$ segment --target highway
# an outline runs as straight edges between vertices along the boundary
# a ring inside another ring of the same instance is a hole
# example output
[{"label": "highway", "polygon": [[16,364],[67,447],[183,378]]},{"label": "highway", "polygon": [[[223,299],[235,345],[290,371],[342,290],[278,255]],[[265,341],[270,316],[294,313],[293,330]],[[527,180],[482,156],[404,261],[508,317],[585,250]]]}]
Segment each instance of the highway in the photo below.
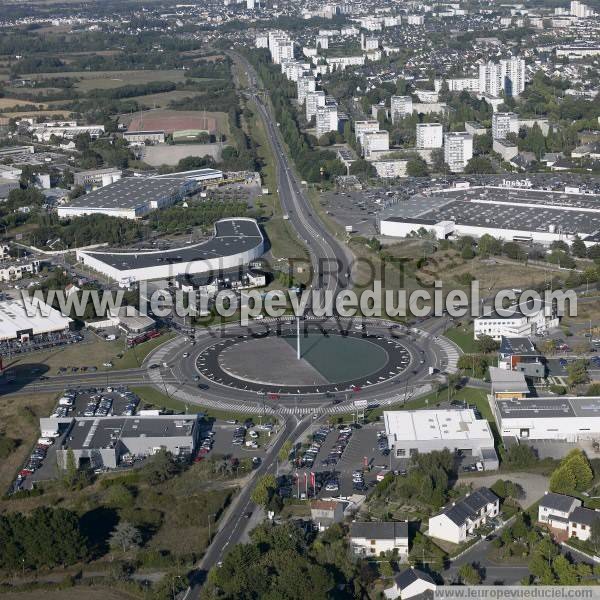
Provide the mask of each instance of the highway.
[{"label": "highway", "polygon": [[341,244],[320,219],[313,214],[313,208],[288,159],[279,129],[267,105],[263,102],[260,90],[261,86],[255,70],[244,57],[236,53],[232,53],[235,59],[244,65],[250,84],[249,94],[257,106],[266,131],[273,155],[276,161],[279,199],[284,213],[288,215],[290,223],[309,252],[313,269],[312,285],[313,289],[334,292],[351,287],[352,254]]}]

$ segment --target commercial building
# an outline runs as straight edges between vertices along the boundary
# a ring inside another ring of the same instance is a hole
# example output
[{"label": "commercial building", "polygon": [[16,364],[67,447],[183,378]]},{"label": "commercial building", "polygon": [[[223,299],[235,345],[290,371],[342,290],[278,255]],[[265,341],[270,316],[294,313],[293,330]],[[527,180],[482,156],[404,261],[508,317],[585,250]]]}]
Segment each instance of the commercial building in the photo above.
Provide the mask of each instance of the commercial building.
[{"label": "commercial building", "polygon": [[377,176],[386,179],[405,177],[407,176],[407,168],[409,160],[407,159],[380,159],[372,162],[372,163],[376,170]]},{"label": "commercial building", "polygon": [[468,162],[473,156],[473,136],[466,132],[449,132],[444,135],[444,161],[449,167],[450,171],[455,172],[463,172]]},{"label": "commercial building", "polygon": [[559,326],[559,318],[554,308],[548,304],[540,302],[524,306],[514,305],[501,312],[494,309],[489,309],[482,315],[474,319],[474,335],[475,339],[484,335],[492,338],[497,341],[501,341],[502,337],[524,337],[546,333],[550,329]]},{"label": "commercial building", "polygon": [[165,131],[159,130],[140,130],[138,131],[128,131],[123,133],[123,139],[133,145],[143,145],[147,143],[165,143]]},{"label": "commercial building", "polygon": [[313,116],[316,116],[317,110],[320,107],[324,107],[325,103],[326,95],[324,91],[319,90],[317,91],[306,92],[305,104],[306,110],[306,117],[307,121],[311,120]]},{"label": "commercial building", "polygon": [[412,115],[413,109],[413,102],[411,96],[392,96],[390,101],[392,122],[394,123],[403,118]]},{"label": "commercial building", "polygon": [[317,107],[316,116],[316,135],[318,139],[323,135],[332,131],[338,131],[338,108],[337,104],[326,104],[325,106]]},{"label": "commercial building", "polygon": [[469,494],[463,499],[445,508],[439,514],[429,518],[429,533],[431,537],[457,544],[467,541],[476,531],[480,527],[499,515],[499,498],[487,488],[481,487]]},{"label": "commercial building", "polygon": [[472,409],[459,410],[445,409],[443,410],[394,411],[384,411],[384,423],[390,449],[397,458],[409,457],[414,454],[425,453],[447,449],[465,456],[471,456],[477,461],[482,461],[487,470],[498,469],[498,460],[494,447],[493,435],[487,420],[477,419]]},{"label": "commercial building", "polygon": [[119,179],[111,184],[74,199],[67,204],[62,205],[57,208],[59,218],[75,217],[90,214],[100,214],[131,219],[137,219],[147,215],[150,211],[167,207],[172,205],[206,185],[222,181],[223,175],[221,171],[210,169],[198,169],[200,170],[146,177],[130,177]]},{"label": "commercial building", "polygon": [[343,521],[344,517],[344,504],[341,502],[333,500],[312,500],[310,505],[311,519],[319,531],[324,531],[332,525]]},{"label": "commercial building", "polygon": [[75,122],[48,122],[46,123],[34,124],[29,128],[34,139],[41,142],[48,142],[53,137],[71,140],[82,134],[87,134],[94,140],[101,136],[105,130],[103,125],[79,125]]},{"label": "commercial building", "polygon": [[379,130],[379,131],[364,133],[362,137],[362,147],[364,158],[368,160],[374,156],[378,152],[389,150],[389,132],[385,130]]},{"label": "commercial building", "polygon": [[416,125],[416,147],[420,149],[429,149],[442,148],[443,144],[443,126],[439,123],[420,123]]},{"label": "commercial building", "polygon": [[58,467],[65,469],[67,465],[67,454],[72,451],[77,465],[89,464],[93,468],[117,468],[124,456],[141,458],[153,455],[161,450],[165,450],[176,456],[191,456],[195,450],[199,434],[199,415],[156,415],[150,416],[137,415],[126,417],[79,417],[71,419],[40,419],[44,421],[43,430],[47,430],[54,424],[58,431],[67,428],[56,451]]},{"label": "commercial building", "polygon": [[512,337],[502,336],[500,344],[498,367],[510,371],[517,371],[529,377],[541,378],[545,376],[546,368],[544,360],[542,356],[536,349],[530,338],[526,337]]},{"label": "commercial building", "polygon": [[[467,185],[441,190],[432,190],[416,194],[403,203],[388,207],[382,214],[379,224],[381,234],[396,237],[404,237],[422,228],[435,232],[438,238],[469,235],[476,239],[487,233],[502,240],[549,245],[555,240],[571,243],[577,234],[588,247],[600,242],[600,196],[590,193],[581,193],[577,190],[551,191],[534,189],[524,186],[514,187],[506,185],[490,186],[472,186]],[[521,335],[515,332],[509,332],[504,335]]]},{"label": "commercial building", "polygon": [[495,112],[492,117],[492,137],[494,140],[501,139],[505,139],[509,133],[513,133],[518,134],[519,130],[519,117],[516,113],[508,112]]},{"label": "commercial building", "polygon": [[205,275],[191,275],[187,273],[177,276],[175,284],[178,288],[187,293],[195,291],[200,296],[212,297],[224,289],[242,290],[266,286],[266,274],[262,271],[241,267],[242,268],[231,269]]},{"label": "commercial building", "polygon": [[53,333],[63,333],[68,331],[72,322],[71,318],[63,316],[59,311],[33,297],[26,300],[15,301],[11,300],[0,301],[0,341],[17,340],[24,342],[33,340],[38,336]]},{"label": "commercial building", "polygon": [[600,397],[552,397],[510,398],[495,398],[493,407],[500,434],[504,437],[515,439],[548,440],[559,440],[571,443],[575,443],[580,440],[596,440],[600,435]]},{"label": "commercial building", "polygon": [[121,179],[122,175],[122,170],[115,168],[107,168],[105,169],[97,169],[80,171],[74,174],[74,185],[86,188],[103,187]]},{"label": "commercial building", "polygon": [[395,551],[400,561],[407,560],[409,551],[409,539],[408,522],[353,522],[350,526],[349,540],[351,549],[354,554],[360,556],[380,556],[381,553],[391,552]]},{"label": "commercial building", "polygon": [[208,241],[160,250],[135,249],[107,251],[77,250],[77,260],[123,285],[145,280],[174,278],[182,274],[209,274],[243,266],[260,257],[265,252],[265,240],[256,220],[248,218],[230,218],[217,221],[214,227],[214,237]]}]

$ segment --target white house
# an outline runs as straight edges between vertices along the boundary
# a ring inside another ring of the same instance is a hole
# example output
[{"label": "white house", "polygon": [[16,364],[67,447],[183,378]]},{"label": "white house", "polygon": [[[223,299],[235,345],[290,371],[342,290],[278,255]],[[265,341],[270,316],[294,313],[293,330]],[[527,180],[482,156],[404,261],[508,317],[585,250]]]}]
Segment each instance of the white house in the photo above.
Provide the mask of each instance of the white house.
[{"label": "white house", "polygon": [[579,506],[577,506],[572,512],[569,517],[568,530],[569,537],[574,537],[582,541],[586,541],[590,538],[592,526],[600,517],[600,512]]},{"label": "white house", "polygon": [[395,577],[393,586],[384,590],[384,594],[387,599],[392,600],[399,598],[406,600],[429,592],[433,593],[436,589],[436,585],[430,575],[412,567],[400,573]]},{"label": "white house", "polygon": [[514,305],[500,312],[492,309],[474,320],[474,338],[477,339],[483,335],[491,336],[494,340],[501,341],[502,336],[511,337],[525,337],[542,333],[559,326],[559,318],[551,305],[541,302],[534,304],[529,302],[526,306]]},{"label": "white house", "polygon": [[538,521],[547,524],[552,528],[567,531],[569,528],[569,518],[574,509],[581,506],[581,502],[579,499],[564,495],[547,492],[541,500],[538,509]]},{"label": "white house", "polygon": [[457,544],[463,542],[490,519],[499,515],[499,498],[487,488],[481,487],[471,493],[461,500],[443,509],[441,513],[429,518],[429,536]]},{"label": "white house", "polygon": [[378,556],[383,552],[392,552],[396,550],[398,555],[401,560],[407,560],[409,550],[408,527],[408,522],[353,522],[350,527],[350,546],[355,554],[365,556]]}]

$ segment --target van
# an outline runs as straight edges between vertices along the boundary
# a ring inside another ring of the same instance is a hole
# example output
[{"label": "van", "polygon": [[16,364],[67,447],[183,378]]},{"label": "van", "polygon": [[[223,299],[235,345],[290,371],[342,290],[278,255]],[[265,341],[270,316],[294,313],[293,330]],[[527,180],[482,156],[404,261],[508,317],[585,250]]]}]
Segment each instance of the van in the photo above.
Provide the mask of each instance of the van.
[{"label": "van", "polygon": [[484,466],[482,462],[477,462],[476,465],[477,471],[484,471]]},{"label": "van", "polygon": [[113,341],[117,339],[117,336],[113,334],[109,334],[111,335],[107,335],[105,339],[108,341]]}]

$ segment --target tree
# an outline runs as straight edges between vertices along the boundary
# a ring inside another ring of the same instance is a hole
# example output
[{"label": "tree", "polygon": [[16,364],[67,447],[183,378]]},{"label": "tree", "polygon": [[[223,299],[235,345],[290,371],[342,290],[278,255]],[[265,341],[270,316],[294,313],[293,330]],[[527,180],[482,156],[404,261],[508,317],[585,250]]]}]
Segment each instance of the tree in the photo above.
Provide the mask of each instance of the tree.
[{"label": "tree", "polygon": [[489,158],[481,156],[473,156],[467,163],[464,170],[465,174],[481,174],[494,173],[495,171],[493,166]]},{"label": "tree", "polygon": [[111,533],[109,542],[111,547],[119,549],[125,552],[139,547],[142,542],[142,537],[140,531],[132,524],[126,521],[120,521],[116,526]]},{"label": "tree", "polygon": [[68,448],[66,456],[66,461],[64,479],[65,486],[70,489],[74,488],[77,482],[78,476],[78,469],[74,453],[72,448]]},{"label": "tree", "polygon": [[180,471],[180,465],[174,461],[172,455],[164,449],[162,449],[151,458],[146,467],[147,471],[147,476],[148,482],[152,485],[156,485],[170,479]]},{"label": "tree", "polygon": [[585,359],[580,359],[575,361],[568,364],[566,368],[569,385],[572,387],[587,382],[589,377],[587,369],[588,363]]},{"label": "tree", "polygon": [[421,157],[417,156],[410,159],[407,164],[407,175],[411,177],[426,177],[429,173],[428,167],[426,163]]},{"label": "tree", "polygon": [[591,484],[593,480],[593,472],[586,456],[580,449],[574,449],[562,460],[559,466],[553,473],[550,479],[550,489],[556,493],[572,494],[577,491],[582,491],[588,488]]},{"label": "tree", "polygon": [[598,553],[600,550],[600,518],[596,518],[592,523],[590,531],[590,536],[589,540],[593,547],[595,552]]},{"label": "tree", "polygon": [[515,242],[506,242],[503,247],[503,251],[506,256],[514,260],[524,260],[527,256],[521,246]]},{"label": "tree", "polygon": [[266,474],[257,482],[256,486],[251,495],[253,503],[263,507],[267,506],[272,496],[275,492],[277,487],[275,476],[271,474]]},{"label": "tree", "polygon": [[571,251],[574,256],[580,258],[587,258],[587,248],[585,244],[577,234],[572,242],[571,247]]},{"label": "tree", "polygon": [[497,351],[499,347],[499,343],[490,336],[486,335],[482,335],[477,338],[476,343],[479,351],[485,354],[488,354]]},{"label": "tree", "polygon": [[460,579],[463,584],[472,585],[477,585],[481,583],[481,576],[479,572],[472,564],[466,563],[459,568],[458,574]]},{"label": "tree", "polygon": [[510,446],[506,455],[505,462],[512,467],[521,468],[525,468],[531,466],[536,463],[538,459],[533,449],[529,445],[516,444]]},{"label": "tree", "polygon": [[484,257],[492,255],[498,255],[502,253],[502,241],[488,234],[484,234],[478,241],[478,250],[480,255]]},{"label": "tree", "polygon": [[289,455],[293,447],[293,442],[290,440],[286,440],[280,449],[278,453],[278,457],[279,461],[283,462],[287,460],[288,460]]}]

